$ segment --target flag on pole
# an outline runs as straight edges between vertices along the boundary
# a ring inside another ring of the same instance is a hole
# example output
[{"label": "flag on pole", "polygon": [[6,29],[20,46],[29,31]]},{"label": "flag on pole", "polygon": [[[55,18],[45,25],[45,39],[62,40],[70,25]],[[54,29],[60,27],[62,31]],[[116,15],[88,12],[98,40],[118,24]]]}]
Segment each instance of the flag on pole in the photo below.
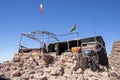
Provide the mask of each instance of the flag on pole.
[{"label": "flag on pole", "polygon": [[40,11],[42,15],[43,12],[43,5],[41,1],[40,6]]},{"label": "flag on pole", "polygon": [[69,31],[69,33],[73,32],[76,28],[76,24],[74,24]]}]

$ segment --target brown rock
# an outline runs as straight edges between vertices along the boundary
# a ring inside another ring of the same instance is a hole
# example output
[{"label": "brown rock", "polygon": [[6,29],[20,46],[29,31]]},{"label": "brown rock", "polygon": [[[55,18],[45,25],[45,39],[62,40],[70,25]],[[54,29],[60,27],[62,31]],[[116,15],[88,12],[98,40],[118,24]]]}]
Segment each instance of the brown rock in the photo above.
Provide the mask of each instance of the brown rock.
[{"label": "brown rock", "polygon": [[34,52],[30,54],[33,56],[39,56],[40,54],[41,53]]},{"label": "brown rock", "polygon": [[74,65],[72,64],[74,63],[69,62],[67,62],[63,64],[68,68],[69,68]]},{"label": "brown rock", "polygon": [[120,80],[120,76],[118,76],[117,79]]},{"label": "brown rock", "polygon": [[109,76],[108,72],[102,72],[101,74],[105,77],[109,77]]},{"label": "brown rock", "polygon": [[83,74],[79,74],[77,80],[85,80]]},{"label": "brown rock", "polygon": [[51,71],[51,69],[49,68],[44,68],[44,71],[48,73],[52,72]]},{"label": "brown rock", "polygon": [[63,75],[64,71],[64,68],[62,66],[58,66],[60,67],[57,67],[57,74],[59,75]]},{"label": "brown rock", "polygon": [[35,74],[35,71],[34,70],[30,70],[29,69],[28,74]]},{"label": "brown rock", "polygon": [[6,73],[8,71],[10,71],[10,67],[8,66],[6,66],[5,69]]},{"label": "brown rock", "polygon": [[13,72],[12,75],[14,77],[20,77],[21,75],[20,70],[17,70]]},{"label": "brown rock", "polygon": [[36,80],[48,80],[46,76],[40,76],[36,78],[33,79]]},{"label": "brown rock", "polygon": [[64,76],[68,78],[69,77],[71,76],[72,72],[70,68],[65,68],[64,71]]},{"label": "brown rock", "polygon": [[13,65],[11,68],[12,70],[16,70],[17,68],[18,67]]},{"label": "brown rock", "polygon": [[19,56],[15,56],[13,59],[14,62],[19,62],[20,61],[20,57]]},{"label": "brown rock", "polygon": [[4,73],[0,72],[0,77],[3,77],[4,75]]},{"label": "brown rock", "polygon": [[0,69],[3,68],[3,65],[4,64],[0,63]]},{"label": "brown rock", "polygon": [[84,76],[87,77],[93,77],[94,73],[94,72],[89,69],[88,69],[84,71]]},{"label": "brown rock", "polygon": [[22,78],[20,77],[13,77],[9,80],[22,80]]},{"label": "brown rock", "polygon": [[[57,78],[57,76],[49,76],[51,77],[47,80],[56,80]],[[63,78],[63,80],[64,80],[64,79]]]},{"label": "brown rock", "polygon": [[58,76],[57,71],[58,70],[54,69],[49,73],[53,76]]},{"label": "brown rock", "polygon": [[73,74],[72,72],[72,74],[69,78],[73,80],[77,80],[78,76],[80,75],[76,74]]},{"label": "brown rock", "polygon": [[34,74],[29,74],[29,79],[33,79],[34,78]]},{"label": "brown rock", "polygon": [[36,80],[34,79],[28,79],[31,80]]},{"label": "brown rock", "polygon": [[42,76],[38,79],[41,80],[47,80],[47,77],[46,76]]},{"label": "brown rock", "polygon": [[29,74],[28,73],[24,73],[22,76],[22,79],[25,80],[29,80]]},{"label": "brown rock", "polygon": [[49,73],[54,76],[63,75],[64,71],[63,67],[59,66],[60,67],[53,67],[51,72]]},{"label": "brown rock", "polygon": [[34,74],[34,78],[36,79],[40,78],[43,74],[43,72],[39,72],[39,73]]},{"label": "brown rock", "polygon": [[33,56],[33,59],[38,60],[41,58],[38,56]]},{"label": "brown rock", "polygon": [[78,63],[76,63],[72,65],[71,68],[73,71],[77,71],[75,70],[79,69],[79,67],[80,67]]},{"label": "brown rock", "polygon": [[80,68],[74,73],[78,74],[82,74],[83,72],[84,71]]},{"label": "brown rock", "polygon": [[113,71],[108,74],[113,77],[118,77],[118,74],[114,71]]},{"label": "brown rock", "polygon": [[111,77],[111,80],[120,80],[115,77]]},{"label": "brown rock", "polygon": [[29,59],[29,54],[27,55],[25,55],[21,57],[23,59],[21,60],[28,59]]},{"label": "brown rock", "polygon": [[23,53],[18,53],[19,56],[23,56],[25,54]]}]

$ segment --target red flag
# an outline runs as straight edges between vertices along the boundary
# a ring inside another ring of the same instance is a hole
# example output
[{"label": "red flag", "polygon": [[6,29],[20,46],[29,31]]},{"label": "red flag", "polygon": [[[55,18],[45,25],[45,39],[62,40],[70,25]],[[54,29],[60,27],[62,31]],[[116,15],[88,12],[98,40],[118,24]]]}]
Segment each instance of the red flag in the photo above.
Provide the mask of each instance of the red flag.
[{"label": "red flag", "polygon": [[40,11],[42,15],[43,12],[43,5],[41,1],[40,6]]}]

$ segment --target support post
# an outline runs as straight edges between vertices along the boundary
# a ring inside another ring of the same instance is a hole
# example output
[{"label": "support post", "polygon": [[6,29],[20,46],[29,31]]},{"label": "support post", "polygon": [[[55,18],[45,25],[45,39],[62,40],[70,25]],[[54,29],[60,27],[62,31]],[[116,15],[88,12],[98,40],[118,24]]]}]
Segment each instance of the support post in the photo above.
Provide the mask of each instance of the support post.
[{"label": "support post", "polygon": [[56,57],[59,53],[59,42],[58,42],[55,47],[56,53]]},{"label": "support post", "polygon": [[69,47],[70,45],[69,46],[69,41],[67,41],[67,47],[68,49],[66,50],[70,51]]},{"label": "support post", "polygon": [[43,41],[44,37],[44,32],[42,32],[42,58],[43,60],[45,56],[44,49],[44,39]]},{"label": "support post", "polygon": [[77,31],[77,47],[79,47],[79,33]]},{"label": "support post", "polygon": [[22,35],[20,37],[19,48],[18,52],[20,52],[21,47]]}]

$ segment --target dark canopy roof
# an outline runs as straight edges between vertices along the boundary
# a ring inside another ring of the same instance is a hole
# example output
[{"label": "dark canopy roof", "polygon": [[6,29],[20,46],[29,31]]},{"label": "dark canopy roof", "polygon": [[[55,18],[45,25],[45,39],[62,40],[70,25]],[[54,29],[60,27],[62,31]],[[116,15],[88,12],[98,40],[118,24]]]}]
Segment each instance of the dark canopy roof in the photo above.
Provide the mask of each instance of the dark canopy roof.
[{"label": "dark canopy roof", "polygon": [[90,37],[81,39],[81,43],[90,42],[98,42],[103,44],[104,47],[105,45],[105,43],[102,37],[103,36],[93,36],[95,37]]}]

